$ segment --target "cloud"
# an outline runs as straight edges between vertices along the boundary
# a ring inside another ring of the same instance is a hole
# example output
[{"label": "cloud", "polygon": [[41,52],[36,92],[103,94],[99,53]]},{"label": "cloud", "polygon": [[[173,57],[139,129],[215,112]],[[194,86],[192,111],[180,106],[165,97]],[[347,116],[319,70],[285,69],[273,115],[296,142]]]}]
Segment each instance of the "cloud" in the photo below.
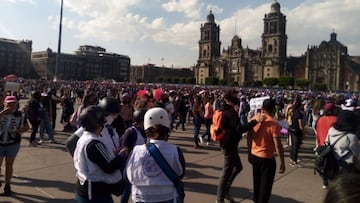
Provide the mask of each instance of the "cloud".
[{"label": "cloud", "polygon": [[167,12],[173,12],[184,13],[187,18],[195,19],[199,19],[201,15],[202,8],[204,5],[204,3],[199,3],[198,0],[172,0],[168,2],[161,5]]},{"label": "cloud", "polygon": [[24,3],[35,4],[34,0],[7,0],[8,2],[13,3]]},{"label": "cloud", "polygon": [[[177,49],[176,47],[187,50],[197,57],[198,51],[198,41],[200,37],[200,25],[205,22],[208,12],[203,8],[210,8],[214,11],[216,23],[220,25],[220,37],[223,49],[230,45],[232,37],[236,34],[241,38],[243,47],[248,47],[255,50],[261,46],[261,36],[263,32],[263,22],[264,14],[269,13],[271,4],[267,3],[254,7],[249,6],[240,8],[233,13],[227,13],[226,7],[223,8],[197,0],[170,0],[166,2],[155,0],[151,2],[143,0],[108,0],[104,1],[94,0],[79,0],[75,1],[65,0],[66,7],[74,15],[78,15],[81,19],[69,18],[63,22],[66,27],[76,33],[76,37],[85,40],[94,39],[117,43],[123,41],[130,42],[151,40],[151,44],[159,43],[167,46],[174,45],[171,49]],[[360,1],[346,0],[306,0],[296,6],[288,7],[286,3],[281,4],[281,10],[287,20],[288,55],[298,56],[304,53],[308,45],[318,45],[324,40],[328,41],[333,28],[338,35],[338,40],[349,48],[349,53],[356,53],[360,55],[360,43],[358,39],[360,35],[360,20]],[[142,5],[150,3],[154,4],[149,11],[144,12]],[[55,23],[59,23],[52,17]]]},{"label": "cloud", "polygon": [[208,5],[207,6],[207,10],[212,10],[213,13],[218,14],[223,13],[224,9],[217,5],[210,4]]}]

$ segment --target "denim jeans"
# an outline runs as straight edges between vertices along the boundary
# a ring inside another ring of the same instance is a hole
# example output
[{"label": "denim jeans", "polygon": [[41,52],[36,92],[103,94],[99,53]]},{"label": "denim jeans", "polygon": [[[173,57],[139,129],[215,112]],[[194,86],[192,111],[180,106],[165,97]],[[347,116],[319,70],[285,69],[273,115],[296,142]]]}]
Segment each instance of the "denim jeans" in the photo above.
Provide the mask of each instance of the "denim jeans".
[{"label": "denim jeans", "polygon": [[31,133],[29,142],[31,143],[31,142],[35,141],[36,135],[41,121],[39,120],[30,120],[31,125],[32,127],[31,131],[32,131]]},{"label": "denim jeans", "polygon": [[194,131],[194,143],[195,145],[199,145],[199,139],[198,137],[200,132],[201,124],[202,120],[201,122],[201,118],[193,116],[195,117],[193,117]]},{"label": "denim jeans", "polygon": [[40,139],[44,140],[44,130],[46,129],[47,132],[49,137],[49,140],[54,140],[54,133],[50,119],[50,117],[49,112],[44,112],[43,118],[40,124]]},{"label": "denim jeans", "polygon": [[205,119],[204,123],[205,122],[206,131],[203,133],[202,137],[207,136],[205,135],[209,136],[207,138],[207,142],[210,142],[211,140],[210,131],[210,127],[212,123],[212,119]]}]

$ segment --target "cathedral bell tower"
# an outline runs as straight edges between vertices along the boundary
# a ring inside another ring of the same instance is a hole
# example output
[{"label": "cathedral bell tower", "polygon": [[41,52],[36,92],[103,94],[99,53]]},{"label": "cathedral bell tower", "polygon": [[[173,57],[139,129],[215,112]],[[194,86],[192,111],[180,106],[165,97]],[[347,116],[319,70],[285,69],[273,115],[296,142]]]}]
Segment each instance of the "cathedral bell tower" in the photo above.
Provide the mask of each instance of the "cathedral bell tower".
[{"label": "cathedral bell tower", "polygon": [[221,44],[219,36],[220,36],[220,26],[215,23],[215,19],[214,15],[211,10],[210,10],[205,23],[201,25],[200,32],[201,35],[198,43],[199,45],[199,55],[196,67],[195,74],[196,79],[198,84],[204,84],[205,78],[210,77],[215,77],[214,63],[216,58],[220,57],[220,48]]},{"label": "cathedral bell tower", "polygon": [[282,76],[286,74],[286,69],[285,64],[287,53],[287,46],[286,23],[286,16],[281,13],[280,8],[280,4],[276,0],[271,6],[270,13],[266,14],[263,20],[264,22],[264,31],[262,35],[262,49],[264,66],[263,73],[263,77],[265,78]]}]

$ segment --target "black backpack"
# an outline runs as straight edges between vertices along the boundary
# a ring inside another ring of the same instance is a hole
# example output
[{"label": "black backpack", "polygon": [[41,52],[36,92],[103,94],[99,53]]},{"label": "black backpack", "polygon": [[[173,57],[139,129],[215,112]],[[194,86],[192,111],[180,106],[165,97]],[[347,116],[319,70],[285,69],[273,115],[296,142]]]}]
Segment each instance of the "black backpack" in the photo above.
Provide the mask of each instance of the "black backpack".
[{"label": "black backpack", "polygon": [[347,154],[343,156],[339,161],[335,157],[334,145],[343,137],[347,134],[344,134],[338,138],[333,144],[330,144],[329,140],[329,136],[328,139],[323,146],[319,146],[316,150],[317,155],[315,159],[314,172],[315,175],[317,171],[318,175],[322,175],[328,178],[329,179],[333,179],[339,174],[341,165],[342,166],[347,164],[342,159],[344,156],[345,158]]}]

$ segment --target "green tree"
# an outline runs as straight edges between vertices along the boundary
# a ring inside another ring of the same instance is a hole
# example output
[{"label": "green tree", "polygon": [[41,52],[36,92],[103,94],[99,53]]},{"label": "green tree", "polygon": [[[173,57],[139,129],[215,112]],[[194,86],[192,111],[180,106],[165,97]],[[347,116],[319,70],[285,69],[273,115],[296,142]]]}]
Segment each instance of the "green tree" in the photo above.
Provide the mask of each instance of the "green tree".
[{"label": "green tree", "polygon": [[286,88],[290,86],[294,86],[294,78],[286,76],[282,76],[278,78],[278,84],[281,88],[282,87]]},{"label": "green tree", "polygon": [[206,78],[205,79],[205,85],[218,85],[219,83],[219,79],[216,77],[208,77]]},{"label": "green tree", "polygon": [[257,87],[259,87],[263,86],[263,82],[258,80],[252,82],[252,86]]},{"label": "green tree", "polygon": [[195,84],[196,82],[196,78],[194,77],[188,77],[187,80],[187,84]]},{"label": "green tree", "polygon": [[169,83],[173,82],[172,81],[172,78],[168,77],[164,79],[164,82]]},{"label": "green tree", "polygon": [[308,80],[304,78],[299,78],[301,79],[297,79],[296,82],[296,86],[300,88],[301,89],[306,89],[308,87],[309,83],[309,82]]},{"label": "green tree", "polygon": [[266,78],[263,80],[263,84],[265,84],[267,86],[272,87],[278,84],[278,79],[276,78]]},{"label": "green tree", "polygon": [[314,89],[318,91],[326,91],[327,89],[327,85],[323,83],[318,83],[314,84]]},{"label": "green tree", "polygon": [[185,84],[187,83],[187,79],[185,77],[181,77],[183,78],[180,78],[180,83]]},{"label": "green tree", "polygon": [[218,84],[224,86],[228,85],[227,84],[227,81],[222,79],[221,81],[220,79]]},{"label": "green tree", "polygon": [[172,77],[173,80],[174,85],[175,84],[179,84],[180,79],[177,77],[173,78]]},{"label": "green tree", "polygon": [[243,84],[243,86],[247,87],[251,87],[253,85],[253,81],[244,81]]}]

